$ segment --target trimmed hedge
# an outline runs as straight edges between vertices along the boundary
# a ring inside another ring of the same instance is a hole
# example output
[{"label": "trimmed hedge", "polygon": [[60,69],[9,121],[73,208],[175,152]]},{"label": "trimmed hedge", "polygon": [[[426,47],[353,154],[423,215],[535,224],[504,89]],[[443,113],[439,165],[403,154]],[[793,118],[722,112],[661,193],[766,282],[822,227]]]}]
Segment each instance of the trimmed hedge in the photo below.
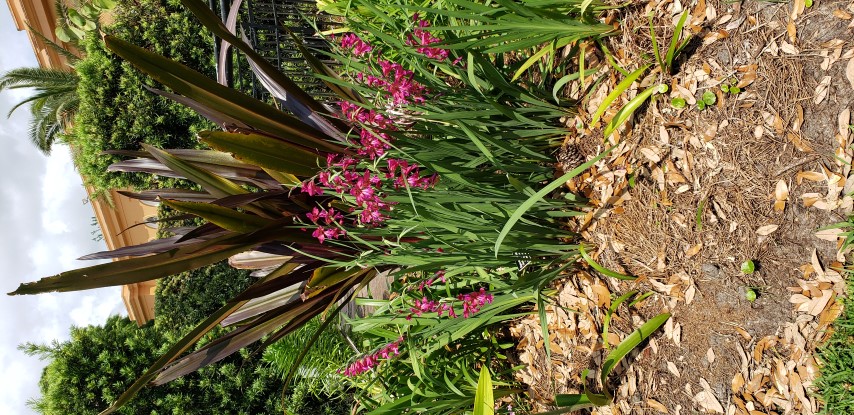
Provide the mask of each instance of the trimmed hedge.
[{"label": "trimmed hedge", "polygon": [[[113,188],[130,187],[140,189],[175,185],[174,180],[159,180],[151,175],[131,173],[107,173],[106,168],[121,157],[101,154],[107,150],[139,150],[143,142],[163,148],[197,148],[201,146],[195,137],[196,132],[213,126],[188,108],[148,92],[143,86],[162,87],[118,57],[107,51],[99,38],[92,36],[84,41],[86,56],[75,66],[80,78],[78,90],[81,101],[74,123],[74,129],[66,140],[73,144],[75,161],[87,184],[93,186],[99,194]],[[114,22],[104,30],[115,36],[183,63],[209,76],[214,76],[215,68],[212,39],[209,33],[200,26],[193,15],[182,7],[178,0],[124,0],[115,9]]]}]

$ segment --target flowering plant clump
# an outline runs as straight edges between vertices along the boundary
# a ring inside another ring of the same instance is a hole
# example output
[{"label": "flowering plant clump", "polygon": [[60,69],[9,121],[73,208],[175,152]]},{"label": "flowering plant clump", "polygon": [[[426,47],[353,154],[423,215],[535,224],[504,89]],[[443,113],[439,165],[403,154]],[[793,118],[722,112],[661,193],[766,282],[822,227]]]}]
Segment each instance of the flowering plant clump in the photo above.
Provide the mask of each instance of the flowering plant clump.
[{"label": "flowering plant clump", "polygon": [[[335,378],[354,384],[360,413],[465,414],[476,392],[466,371],[481,366],[500,376],[509,372],[509,362],[496,348],[505,345],[493,329],[535,309],[535,305],[556,293],[546,288],[579,258],[578,237],[563,226],[584,202],[565,193],[563,184],[582,169],[554,178],[553,155],[565,139],[566,127],[559,120],[573,111],[547,92],[558,79],[543,73],[521,77],[512,61],[533,48],[552,54],[547,44],[576,45],[614,31],[611,25],[596,24],[572,2],[434,2],[354,0],[347,2],[344,26],[350,30],[336,39],[339,49],[325,56],[344,65],[340,75],[298,41],[294,43],[336,98],[330,107],[297,85],[200,2],[181,0],[209,30],[245,55],[257,76],[282,105],[259,101],[153,52],[108,35],[103,38],[108,48],[173,91],[154,91],[193,108],[224,130],[198,132],[210,150],[167,150],[146,146],[146,156],[113,164],[113,171],[171,172],[194,181],[201,190],[156,189],[134,195],[141,200],[160,199],[165,205],[206,222],[193,229],[174,227],[177,236],[136,247],[92,254],[87,259],[133,258],[75,270],[22,285],[14,294],[88,289],[154,279],[225,259],[256,269],[258,282],[228,304],[246,303],[247,307],[225,307],[210,317],[236,327],[186,357],[180,355],[213,327],[203,324],[189,334],[123,393],[105,413],[117,410],[147,384],[165,383],[221,360],[243,346],[285,335],[311,318],[334,308],[381,276],[391,277],[388,299],[360,300],[375,313],[347,321],[367,351]],[[507,396],[518,390],[505,375],[495,393]],[[294,363],[285,385],[300,366]],[[409,14],[418,9],[425,17]]]},{"label": "flowering plant clump", "polygon": [[[415,189],[426,190],[432,189],[440,179],[437,173],[423,175],[421,166],[403,158],[392,157],[389,152],[394,142],[393,133],[401,131],[402,122],[385,112],[346,101],[338,101],[342,119],[352,123],[353,127],[351,145],[362,160],[339,154],[328,154],[327,159],[327,169],[300,185],[301,191],[311,196],[336,195],[352,205],[349,212],[354,215],[348,223],[339,212],[314,211],[306,217],[317,226],[311,233],[320,243],[346,235],[345,226],[379,226],[388,219],[395,203],[386,200],[387,190]],[[414,79],[414,72],[404,68],[401,64],[376,57],[377,72],[367,74],[359,71],[355,76],[357,81],[378,91],[374,107],[400,108],[425,102],[428,89]],[[430,24],[416,16],[417,28],[410,37],[410,42],[418,47],[418,52],[435,59],[445,59],[449,56],[446,50],[425,46],[442,41],[423,29]],[[347,33],[340,38],[340,47],[355,57],[371,57],[372,53],[381,54],[378,50],[354,33]],[[370,163],[362,161],[376,162],[384,159],[384,164]]]},{"label": "flowering plant clump", "polygon": [[355,377],[375,368],[381,361],[381,359],[389,359],[400,354],[399,346],[403,340],[403,336],[394,341],[384,346],[374,353],[363,357],[357,360],[344,370],[338,372],[345,376],[350,377]]}]

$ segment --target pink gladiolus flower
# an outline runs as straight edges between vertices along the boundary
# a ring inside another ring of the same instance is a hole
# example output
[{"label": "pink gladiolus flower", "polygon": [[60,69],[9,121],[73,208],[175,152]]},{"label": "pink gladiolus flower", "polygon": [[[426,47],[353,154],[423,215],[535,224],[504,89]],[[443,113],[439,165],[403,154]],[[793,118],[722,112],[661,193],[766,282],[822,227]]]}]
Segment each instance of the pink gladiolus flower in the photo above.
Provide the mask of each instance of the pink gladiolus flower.
[{"label": "pink gladiolus flower", "polygon": [[357,376],[372,369],[378,365],[381,359],[389,359],[400,354],[399,346],[403,339],[402,337],[395,341],[384,346],[381,349],[374,353],[357,360],[342,372],[340,371],[344,376],[353,377]]},{"label": "pink gladiolus flower", "polygon": [[319,226],[313,231],[312,236],[318,239],[321,244],[325,242],[326,239],[335,239],[346,234],[346,231],[335,227],[326,228],[322,226]]},{"label": "pink gladiolus flower", "polygon": [[416,51],[430,58],[442,61],[447,59],[449,55],[447,50],[435,47],[427,47],[429,45],[441,42],[441,39],[432,35],[429,31],[422,29],[430,26],[428,21],[420,19],[419,14],[414,14],[413,19],[417,24],[418,28],[413,31],[413,35],[409,35],[409,38],[407,44],[411,46],[422,46],[415,49]]},{"label": "pink gladiolus flower", "polygon": [[351,50],[354,55],[358,57],[371,52],[373,48],[356,35],[352,33],[348,33],[342,37],[341,41],[341,45],[343,48]]},{"label": "pink gladiolus flower", "polygon": [[457,299],[463,302],[463,317],[467,318],[476,313],[486,304],[491,304],[493,301],[493,296],[485,291],[485,288],[481,288],[480,291],[471,293],[458,295]]},{"label": "pink gladiolus flower", "polygon": [[325,242],[326,239],[336,239],[341,236],[346,235],[346,231],[336,226],[341,224],[343,221],[343,215],[332,208],[322,210],[314,207],[311,212],[307,213],[306,217],[313,222],[317,224],[320,220],[329,227],[319,226],[313,231],[312,236],[318,239],[321,244]]},{"label": "pink gladiolus flower", "polygon": [[315,183],[313,179],[302,183],[301,187],[301,191],[310,195],[311,196],[318,196],[323,194],[323,192]]}]

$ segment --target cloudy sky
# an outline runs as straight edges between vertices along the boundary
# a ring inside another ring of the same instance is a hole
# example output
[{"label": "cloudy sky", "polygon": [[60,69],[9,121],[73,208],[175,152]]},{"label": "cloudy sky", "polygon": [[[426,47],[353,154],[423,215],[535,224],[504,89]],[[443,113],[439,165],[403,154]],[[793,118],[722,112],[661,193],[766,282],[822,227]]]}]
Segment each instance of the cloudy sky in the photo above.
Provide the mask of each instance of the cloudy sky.
[{"label": "cloudy sky", "polygon": [[[0,207],[0,270],[0,292],[12,292],[19,284],[70,269],[93,264],[76,260],[80,255],[105,249],[104,243],[93,241],[93,211],[86,201],[86,194],[66,148],[58,145],[49,157],[42,155],[29,141],[26,135],[29,113],[26,108],[19,109],[9,120],[5,116],[13,105],[27,95],[27,91],[0,92]],[[18,344],[26,342],[47,343],[68,339],[69,327],[103,323],[110,314],[125,313],[121,300],[119,287],[78,293],[45,294],[37,296],[0,296],[0,397],[0,414],[33,414],[26,406],[27,399],[38,396],[38,380],[44,363],[17,350]],[[0,74],[20,66],[38,66],[25,32],[17,32],[8,9],[4,3],[0,8],[0,37],[5,45],[0,50]]]}]

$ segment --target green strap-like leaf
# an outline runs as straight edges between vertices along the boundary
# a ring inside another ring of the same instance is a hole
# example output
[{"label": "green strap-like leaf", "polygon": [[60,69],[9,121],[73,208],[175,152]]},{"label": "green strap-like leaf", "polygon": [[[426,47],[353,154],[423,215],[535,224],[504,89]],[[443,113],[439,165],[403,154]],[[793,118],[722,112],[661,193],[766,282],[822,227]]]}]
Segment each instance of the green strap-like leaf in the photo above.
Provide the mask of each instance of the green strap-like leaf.
[{"label": "green strap-like leaf", "polygon": [[248,193],[248,191],[231,181],[194,166],[191,164],[165,151],[144,143],[143,144],[144,149],[152,155],[165,166],[200,186],[216,197],[222,197],[240,194]]},{"label": "green strap-like leaf", "polygon": [[628,89],[640,76],[646,72],[650,65],[648,64],[633,72],[617,85],[613,91],[606,97],[597,109],[592,118],[590,125],[593,126],[598,122],[600,118],[616,99]]},{"label": "green strap-like leaf", "polygon": [[256,231],[272,224],[272,220],[249,214],[240,212],[232,209],[208,203],[187,201],[169,200],[162,200],[163,204],[176,210],[203,218],[212,223],[222,228],[233,232],[242,233],[248,233]]},{"label": "green strap-like leaf", "polygon": [[500,248],[504,240],[516,224],[528,210],[550,193],[566,183],[567,181],[580,174],[608,154],[613,148],[613,146],[598,155],[591,160],[579,166],[555,180],[522,203],[512,214],[500,232],[494,245],[494,253],[496,258],[498,257]]},{"label": "green strap-like leaf", "polygon": [[494,409],[493,386],[489,371],[486,365],[481,368],[474,401],[474,415],[494,415]]},{"label": "green strap-like leaf", "polygon": [[668,87],[663,84],[659,85],[654,85],[649,87],[631,100],[622,108],[617,113],[604,129],[603,133],[605,140],[618,128],[629,119],[640,106],[655,93],[662,93],[666,92]]},{"label": "green strap-like leaf", "polygon": [[204,131],[198,134],[201,140],[217,150],[232,154],[238,160],[270,170],[301,176],[313,176],[325,164],[325,160],[316,154],[282,140],[259,134],[245,134],[224,132]]},{"label": "green strap-like leaf", "polygon": [[671,314],[667,313],[662,313],[649,320],[636,330],[624,340],[606,356],[600,376],[603,386],[611,372],[623,358],[636,348],[666,322],[670,318]]},{"label": "green strap-like leaf", "polygon": [[232,255],[251,249],[256,244],[241,240],[238,244],[233,234],[211,240],[181,247],[175,250],[150,256],[128,259],[65,272],[33,282],[21,284],[11,295],[34,294],[49,292],[59,292],[74,291],[129,284],[152,280],[205,266],[225,259]]},{"label": "green strap-like leaf", "polygon": [[608,269],[598,263],[586,252],[586,248],[583,243],[579,245],[579,253],[584,260],[593,268],[604,275],[622,280],[633,280],[637,277],[621,274]]},{"label": "green strap-like leaf", "polygon": [[321,267],[314,271],[305,288],[305,295],[311,297],[315,295],[319,292],[342,281],[352,278],[357,275],[366,273],[373,270],[369,268],[363,269],[356,268],[352,269],[348,269],[336,267]]}]

